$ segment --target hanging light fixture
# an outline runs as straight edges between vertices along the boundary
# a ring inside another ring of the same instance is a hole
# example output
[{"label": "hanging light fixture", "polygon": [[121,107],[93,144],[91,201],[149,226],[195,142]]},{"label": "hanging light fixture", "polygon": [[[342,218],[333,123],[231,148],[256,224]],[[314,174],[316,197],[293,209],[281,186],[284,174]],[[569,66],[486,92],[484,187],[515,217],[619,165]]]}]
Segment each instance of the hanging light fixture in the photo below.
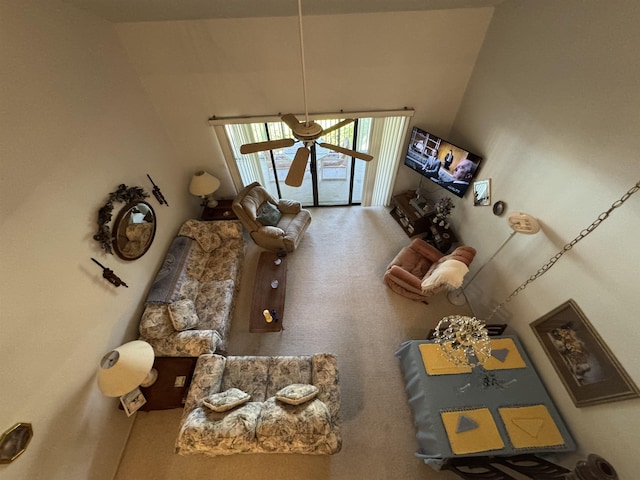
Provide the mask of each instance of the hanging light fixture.
[{"label": "hanging light fixture", "polygon": [[491,342],[485,324],[474,317],[463,316],[457,315],[444,317],[435,328],[434,337],[435,343],[439,345],[444,355],[455,365],[475,367],[484,364],[491,355]]}]

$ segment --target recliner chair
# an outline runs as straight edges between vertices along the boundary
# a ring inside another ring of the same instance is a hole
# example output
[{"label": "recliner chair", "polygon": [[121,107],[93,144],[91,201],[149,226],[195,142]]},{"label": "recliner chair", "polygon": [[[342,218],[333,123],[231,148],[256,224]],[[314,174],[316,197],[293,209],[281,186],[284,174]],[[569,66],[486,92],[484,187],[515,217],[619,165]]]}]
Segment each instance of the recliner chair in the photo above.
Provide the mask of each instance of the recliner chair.
[{"label": "recliner chair", "polygon": [[309,211],[302,208],[300,202],[282,199],[277,200],[258,182],[253,182],[238,193],[232,203],[232,209],[257,245],[267,250],[292,252],[296,249],[311,221],[311,215]]},{"label": "recliner chair", "polygon": [[476,250],[469,246],[459,246],[450,254],[444,254],[425,241],[416,237],[410,244],[402,249],[390,263],[384,275],[384,282],[395,292],[410,299],[427,303],[426,299],[446,289],[452,289],[459,288],[462,284],[464,277],[468,271],[468,267],[475,256]]}]

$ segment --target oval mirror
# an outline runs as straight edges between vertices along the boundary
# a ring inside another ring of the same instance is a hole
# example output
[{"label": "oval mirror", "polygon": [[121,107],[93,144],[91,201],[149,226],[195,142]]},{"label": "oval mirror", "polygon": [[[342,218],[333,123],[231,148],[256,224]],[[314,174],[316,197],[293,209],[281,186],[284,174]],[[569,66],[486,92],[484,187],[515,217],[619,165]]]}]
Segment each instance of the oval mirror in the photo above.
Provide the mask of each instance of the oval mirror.
[{"label": "oval mirror", "polygon": [[137,259],[144,255],[150,247],[154,239],[156,228],[156,220],[155,213],[151,205],[143,201],[134,201],[124,206],[117,215],[113,228],[113,249],[120,258],[128,261]]}]

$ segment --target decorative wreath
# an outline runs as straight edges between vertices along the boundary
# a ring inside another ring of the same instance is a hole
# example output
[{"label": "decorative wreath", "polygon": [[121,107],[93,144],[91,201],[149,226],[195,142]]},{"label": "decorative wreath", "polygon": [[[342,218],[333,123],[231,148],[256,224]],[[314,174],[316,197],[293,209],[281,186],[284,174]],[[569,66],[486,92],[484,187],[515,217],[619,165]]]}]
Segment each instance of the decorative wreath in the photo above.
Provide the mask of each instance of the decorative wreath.
[{"label": "decorative wreath", "polygon": [[112,247],[112,238],[109,224],[112,218],[112,213],[114,206],[114,202],[122,202],[126,205],[133,202],[141,201],[150,196],[140,187],[128,187],[124,184],[120,184],[117,190],[109,194],[109,200],[98,212],[98,230],[93,238],[100,243],[103,250],[108,253],[113,254]]}]

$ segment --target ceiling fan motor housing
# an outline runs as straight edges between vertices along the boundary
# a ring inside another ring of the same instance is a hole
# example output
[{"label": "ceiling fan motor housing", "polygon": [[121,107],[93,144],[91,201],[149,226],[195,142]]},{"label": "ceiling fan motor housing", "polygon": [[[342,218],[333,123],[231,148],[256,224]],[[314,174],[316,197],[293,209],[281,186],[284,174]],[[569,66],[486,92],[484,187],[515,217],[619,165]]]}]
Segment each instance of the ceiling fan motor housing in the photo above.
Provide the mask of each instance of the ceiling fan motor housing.
[{"label": "ceiling fan motor housing", "polygon": [[320,137],[323,131],[322,127],[314,121],[310,121],[308,124],[304,122],[300,122],[293,131],[294,135],[298,138],[302,140],[314,140]]}]

